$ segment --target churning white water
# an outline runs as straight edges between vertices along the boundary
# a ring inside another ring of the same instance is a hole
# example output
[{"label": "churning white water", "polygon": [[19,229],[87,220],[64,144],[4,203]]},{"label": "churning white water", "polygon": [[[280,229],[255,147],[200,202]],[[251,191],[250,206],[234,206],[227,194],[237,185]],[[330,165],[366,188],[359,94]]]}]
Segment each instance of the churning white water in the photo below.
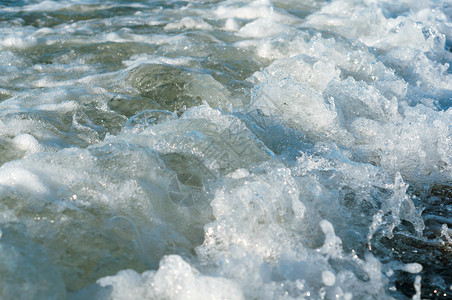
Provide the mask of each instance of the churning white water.
[{"label": "churning white water", "polygon": [[452,42],[452,0],[193,0],[181,1],[73,0],[53,1],[0,1],[0,299],[452,299]]}]

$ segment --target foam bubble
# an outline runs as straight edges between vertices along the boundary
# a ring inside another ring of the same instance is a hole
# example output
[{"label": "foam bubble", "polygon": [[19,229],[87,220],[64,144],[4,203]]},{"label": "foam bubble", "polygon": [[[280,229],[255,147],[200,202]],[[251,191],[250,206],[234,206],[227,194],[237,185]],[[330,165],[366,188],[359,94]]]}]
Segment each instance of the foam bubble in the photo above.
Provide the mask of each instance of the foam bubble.
[{"label": "foam bubble", "polygon": [[38,4],[34,4],[25,6],[20,10],[31,11],[51,11],[61,9],[66,7],[70,5],[67,0],[62,2],[64,3],[48,0],[44,0]]},{"label": "foam bubble", "polygon": [[8,36],[2,39],[1,43],[0,41],[0,46],[3,48],[14,48],[23,49],[31,47],[36,45],[38,42],[36,38],[32,36],[23,37],[14,35],[16,36]]},{"label": "foam bubble", "polygon": [[7,186],[13,186],[19,187],[33,193],[40,194],[45,194],[49,191],[46,185],[36,174],[27,170],[17,167],[7,165],[0,170],[0,185]]},{"label": "foam bubble", "polygon": [[185,28],[191,29],[210,30],[212,29],[212,26],[201,19],[198,19],[190,17],[185,17],[180,20],[181,21],[170,23],[168,23],[164,28],[165,30],[169,30]]},{"label": "foam bubble", "polygon": [[258,0],[252,1],[247,5],[241,5],[240,1],[231,1],[225,5],[221,5],[215,9],[215,14],[219,19],[226,18],[231,18],[250,19],[267,17],[273,13],[273,7],[269,0]]},{"label": "foam bubble", "polygon": [[117,275],[99,279],[98,284],[103,287],[112,287],[111,299],[161,298],[180,299],[244,299],[241,290],[232,282],[226,279],[207,276],[200,274],[179,256],[175,255],[163,257],[160,263],[160,268],[156,271],[149,271],[140,275],[131,270],[121,271]]},{"label": "foam bubble", "polygon": [[335,275],[330,271],[323,271],[322,274],[322,279],[323,283],[327,286],[333,286],[335,282]]},{"label": "foam bubble", "polygon": [[421,265],[417,263],[413,263],[409,264],[405,264],[404,268],[403,269],[408,272],[414,274],[420,273],[421,272],[423,268],[422,265]]},{"label": "foam bubble", "polygon": [[39,152],[44,150],[44,146],[43,148],[39,143],[32,135],[28,134],[18,134],[12,141],[16,147],[20,150],[25,151],[28,155],[30,154]]},{"label": "foam bubble", "polygon": [[286,34],[290,32],[290,27],[284,25],[278,22],[274,22],[272,18],[261,18],[249,23],[244,26],[239,30],[238,35],[244,37],[248,37],[259,38],[273,36],[279,34]]}]

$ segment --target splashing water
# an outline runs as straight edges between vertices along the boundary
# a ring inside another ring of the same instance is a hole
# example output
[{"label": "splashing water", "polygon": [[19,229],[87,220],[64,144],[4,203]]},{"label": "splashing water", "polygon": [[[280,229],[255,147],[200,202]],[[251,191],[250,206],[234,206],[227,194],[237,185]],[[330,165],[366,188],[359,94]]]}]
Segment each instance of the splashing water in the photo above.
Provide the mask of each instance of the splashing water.
[{"label": "splashing water", "polygon": [[272,1],[268,0],[112,1],[82,0],[49,1],[0,1],[0,279],[0,299],[449,299],[452,294],[452,156],[452,51],[452,5],[451,1],[334,0]]}]

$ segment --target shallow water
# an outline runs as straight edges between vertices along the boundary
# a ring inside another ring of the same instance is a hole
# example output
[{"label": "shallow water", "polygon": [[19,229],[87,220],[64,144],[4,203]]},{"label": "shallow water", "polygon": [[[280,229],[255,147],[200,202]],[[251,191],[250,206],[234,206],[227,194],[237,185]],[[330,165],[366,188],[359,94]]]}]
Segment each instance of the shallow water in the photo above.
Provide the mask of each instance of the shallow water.
[{"label": "shallow water", "polygon": [[452,297],[452,134],[452,2],[445,0],[417,1],[413,0],[257,1],[105,1],[85,0],[47,1],[0,1],[0,299],[447,299]]}]

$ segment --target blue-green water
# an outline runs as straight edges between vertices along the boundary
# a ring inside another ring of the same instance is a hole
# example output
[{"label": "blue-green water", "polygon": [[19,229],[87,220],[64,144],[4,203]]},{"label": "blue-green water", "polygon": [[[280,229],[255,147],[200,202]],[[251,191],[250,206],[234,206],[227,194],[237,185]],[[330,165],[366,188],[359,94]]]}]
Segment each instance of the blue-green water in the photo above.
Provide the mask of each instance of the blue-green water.
[{"label": "blue-green water", "polygon": [[427,299],[449,299],[452,294],[452,211],[452,109],[452,3],[448,1],[381,0],[291,1],[97,1],[93,0],[39,1],[0,1],[0,299]]}]

